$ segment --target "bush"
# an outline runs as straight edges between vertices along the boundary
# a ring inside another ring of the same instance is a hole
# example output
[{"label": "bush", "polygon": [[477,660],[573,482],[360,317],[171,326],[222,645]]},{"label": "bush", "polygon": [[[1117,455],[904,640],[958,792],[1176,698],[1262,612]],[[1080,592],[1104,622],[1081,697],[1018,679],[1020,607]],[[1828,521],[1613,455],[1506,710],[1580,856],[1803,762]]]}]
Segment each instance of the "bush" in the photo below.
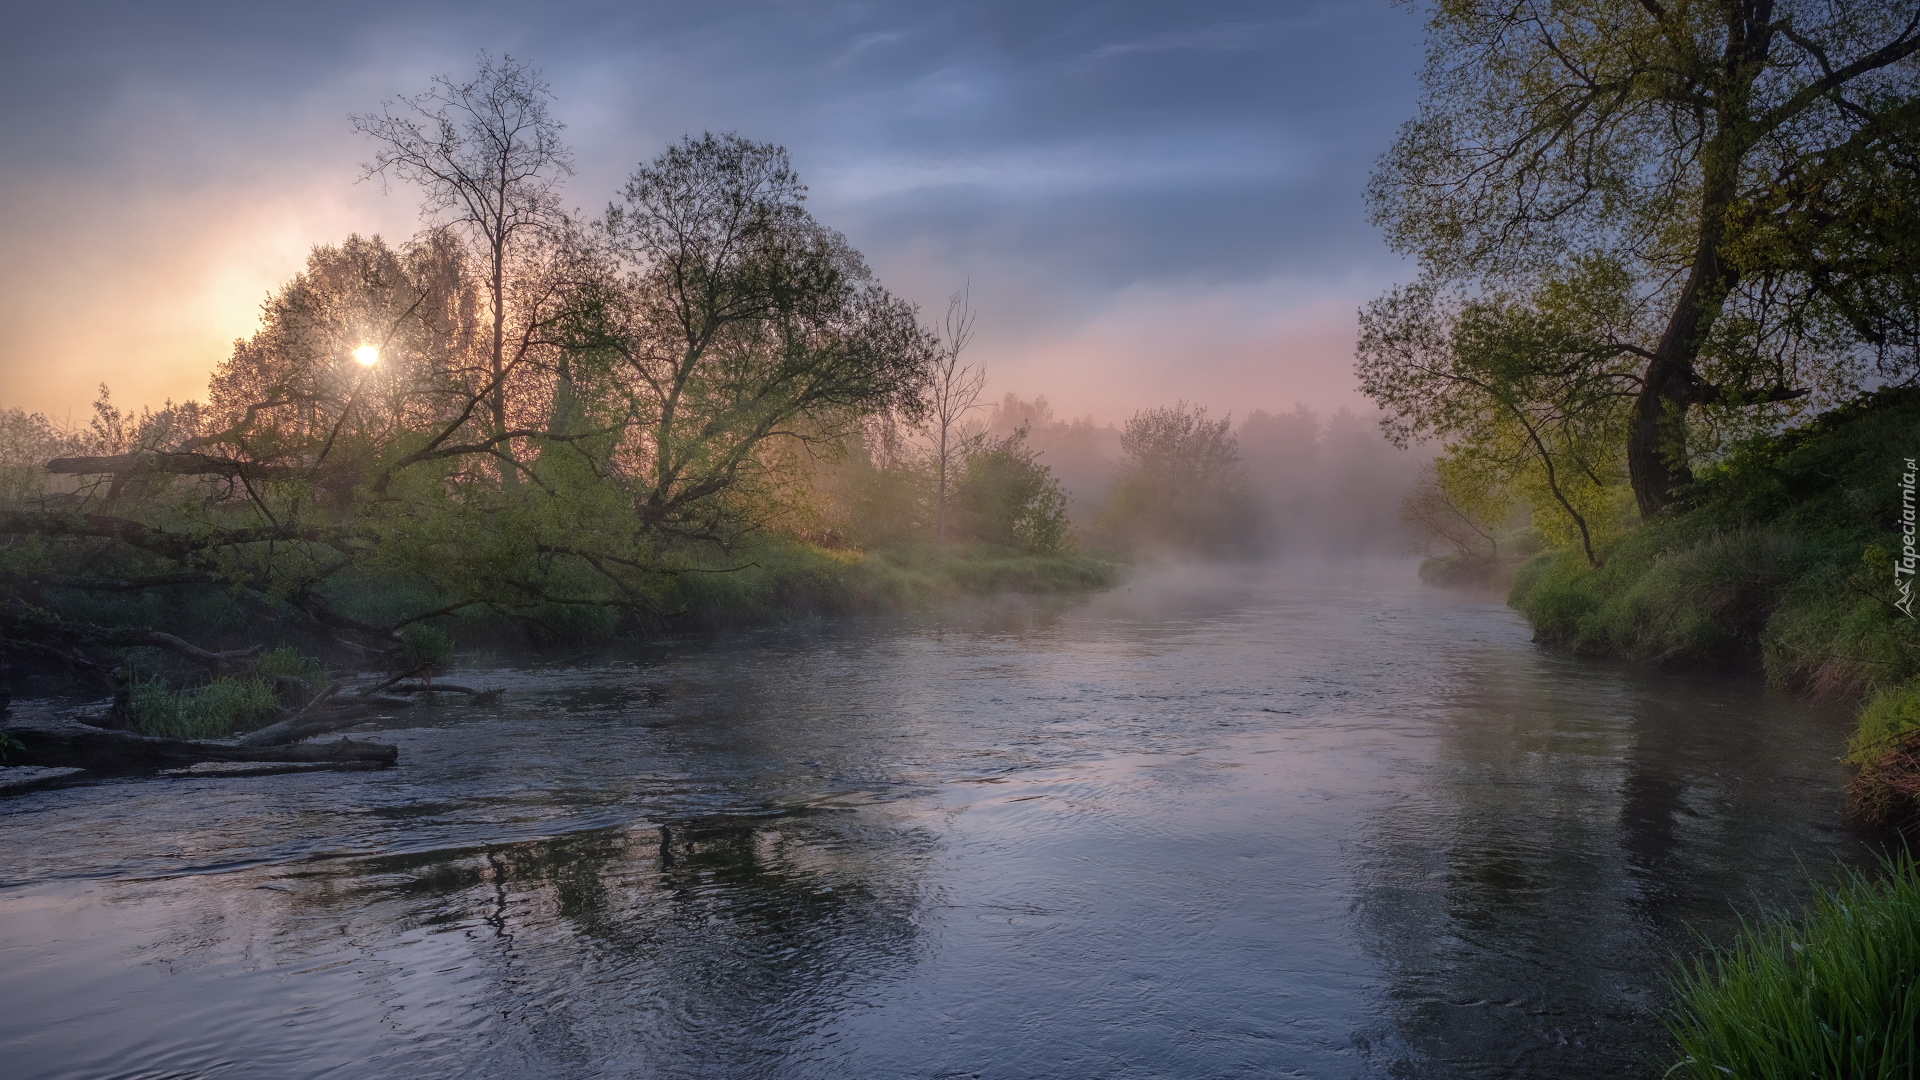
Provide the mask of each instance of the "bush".
[{"label": "bush", "polygon": [[1144,410],[1127,420],[1120,440],[1127,459],[1094,528],[1105,544],[1123,551],[1229,556],[1250,554],[1257,548],[1259,515],[1250,492],[1228,419],[1208,420],[1206,409],[1181,402],[1174,406]]},{"label": "bush", "polygon": [[1572,650],[1634,658],[1762,667],[1776,684],[1858,692],[1888,686],[1916,674],[1913,622],[1891,608],[1891,560],[1884,552],[1899,515],[1896,483],[1905,439],[1920,423],[1920,390],[1879,391],[1790,432],[1747,442],[1701,475],[1677,510],[1609,544],[1597,569],[1565,550],[1538,557],[1518,574],[1511,600],[1529,617],[1542,641]]},{"label": "bush", "polygon": [[734,573],[685,575],[678,580],[679,623],[704,628],[763,623],[800,616],[875,613],[920,609],[954,597],[1018,593],[1078,592],[1107,588],[1119,581],[1119,565],[1089,556],[1066,554],[1037,555],[985,545],[962,549],[929,545],[908,545],[864,553],[822,549],[798,544],[770,543],[742,556],[751,558],[752,566]]},{"label": "bush", "polygon": [[1920,736],[1906,733],[1917,725],[1914,680],[1920,679],[1920,623],[1893,607],[1893,560],[1900,510],[1897,482],[1913,431],[1920,430],[1920,388],[1879,391],[1782,434],[1748,441],[1701,475],[1676,510],[1605,545],[1598,569],[1567,550],[1537,556],[1518,573],[1511,597],[1543,643],[1578,652],[1654,661],[1759,668],[1776,685],[1868,698],[1848,758],[1859,770],[1848,790],[1856,809],[1879,821],[1911,820],[1920,814]]},{"label": "bush", "polygon": [[425,668],[432,669],[442,667],[450,660],[453,653],[453,644],[449,635],[439,628],[423,622],[409,625],[400,630],[399,636],[403,645],[402,666],[409,668]]},{"label": "bush", "polygon": [[1024,445],[1024,428],[1002,440],[991,442],[968,456],[963,471],[954,487],[953,500],[964,534],[970,539],[1034,554],[1054,554],[1068,549],[1071,531],[1065,493],[1048,468],[1038,462],[1038,452]]},{"label": "bush", "polygon": [[1678,1004],[1669,1025],[1683,1056],[1667,1075],[1698,1080],[1883,1080],[1914,1077],[1920,1042],[1920,876],[1911,858],[1901,858],[1881,881],[1850,873],[1838,888],[1818,890],[1810,913],[1797,921],[1774,915],[1744,932],[1733,945],[1685,967],[1676,982]]},{"label": "bush", "polygon": [[324,692],[331,684],[331,677],[324,664],[320,660],[303,654],[289,646],[280,646],[264,654],[255,665],[256,672],[270,680],[277,676],[299,679],[308,687],[300,700],[286,700],[286,695],[282,694],[283,704],[295,707]]}]

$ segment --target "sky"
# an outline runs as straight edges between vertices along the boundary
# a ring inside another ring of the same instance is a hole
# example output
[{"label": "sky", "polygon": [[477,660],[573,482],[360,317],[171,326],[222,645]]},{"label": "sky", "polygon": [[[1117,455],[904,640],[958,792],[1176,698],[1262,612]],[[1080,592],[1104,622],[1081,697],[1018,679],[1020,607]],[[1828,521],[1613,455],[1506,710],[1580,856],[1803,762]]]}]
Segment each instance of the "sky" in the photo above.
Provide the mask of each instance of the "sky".
[{"label": "sky", "polygon": [[1350,372],[1356,308],[1411,271],[1367,221],[1361,192],[1374,162],[1415,107],[1420,12],[1385,0],[1338,3],[760,2],[364,3],[11,3],[0,42],[0,253],[0,404],[78,420],[104,381],[122,406],[201,396],[210,369],[255,328],[261,300],[300,268],[310,247],[360,232],[402,239],[419,229],[416,193],[358,180],[371,151],[347,119],[426,88],[433,74],[470,74],[481,51],[524,58],[545,72],[577,160],[567,202],[597,215],[632,168],[687,132],[730,131],[788,147],[816,218],[849,236],[888,287],[938,318],[951,291],[968,288],[979,327],[969,357],[987,367],[989,394],[1046,395],[1060,413],[1117,421],[1136,409],[1184,398],[1221,412],[1361,406]]}]

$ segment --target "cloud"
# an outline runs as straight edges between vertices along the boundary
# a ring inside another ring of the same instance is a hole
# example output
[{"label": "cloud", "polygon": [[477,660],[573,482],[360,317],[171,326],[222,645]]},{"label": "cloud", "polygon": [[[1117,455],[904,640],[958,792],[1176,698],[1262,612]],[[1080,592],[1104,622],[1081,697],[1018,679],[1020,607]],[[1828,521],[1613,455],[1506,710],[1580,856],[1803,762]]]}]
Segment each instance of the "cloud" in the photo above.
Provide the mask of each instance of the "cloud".
[{"label": "cloud", "polygon": [[971,280],[997,385],[1053,396],[1063,409],[1115,415],[1180,394],[1211,402],[1324,403],[1347,392],[1352,310],[1401,270],[1366,224],[1358,193],[1373,159],[1411,109],[1418,17],[1378,1],[1280,4],[1231,0],[1201,8],[991,0],[960,8],[884,0],[668,4],[637,0],[558,0],[538,13],[500,3],[346,0],[320,8],[231,3],[39,5],[9,27],[0,90],[29,106],[0,117],[0,244],[10,256],[0,267],[0,404],[78,412],[102,379],[126,402],[197,394],[232,338],[250,332],[260,299],[299,268],[309,247],[354,232],[412,233],[414,195],[353,182],[368,149],[347,130],[346,116],[423,87],[432,73],[465,71],[481,49],[530,58],[553,82],[580,168],[567,201],[594,214],[630,169],[685,131],[732,130],[789,146],[822,221],[847,233],[893,289],[937,312],[948,292]]},{"label": "cloud", "polygon": [[985,152],[872,156],[815,171],[815,183],[839,205],[961,188],[1002,198],[1043,199],[1094,192],[1184,190],[1280,183],[1301,175],[1311,164],[1312,150],[1271,131],[1196,131],[1142,132],[1119,138],[997,148]]}]

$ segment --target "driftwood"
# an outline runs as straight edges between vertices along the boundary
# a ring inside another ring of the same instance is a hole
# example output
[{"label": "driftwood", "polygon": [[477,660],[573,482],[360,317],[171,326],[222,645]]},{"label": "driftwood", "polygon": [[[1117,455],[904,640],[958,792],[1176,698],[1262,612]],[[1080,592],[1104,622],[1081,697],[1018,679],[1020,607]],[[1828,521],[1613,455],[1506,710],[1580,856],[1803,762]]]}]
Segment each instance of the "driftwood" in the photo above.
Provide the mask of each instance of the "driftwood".
[{"label": "driftwood", "polygon": [[302,763],[364,763],[382,766],[397,761],[398,749],[392,745],[347,741],[297,746],[263,747],[159,738],[71,723],[27,723],[8,725],[0,729],[15,745],[6,750],[5,764],[102,770],[174,769],[205,762]]},{"label": "driftwood", "polygon": [[411,707],[416,703],[408,696],[446,692],[467,695],[472,703],[481,705],[497,703],[501,690],[480,690],[456,684],[441,683],[396,685],[397,679],[351,695],[337,695],[340,688],[338,684],[293,715],[251,733],[238,741],[242,747],[266,747],[284,745],[303,739],[357,725],[390,710]]},{"label": "driftwood", "polygon": [[269,726],[252,732],[239,740],[238,746],[255,748],[287,745],[302,739],[356,725],[394,708],[409,707],[414,703],[404,698],[376,698],[372,699],[349,699],[343,702],[315,702],[296,714]]},{"label": "driftwood", "polygon": [[502,693],[499,688],[483,690],[456,684],[435,682],[389,686],[385,689],[385,693],[397,695],[447,693],[455,693],[467,695],[474,704],[492,704],[498,701]]}]

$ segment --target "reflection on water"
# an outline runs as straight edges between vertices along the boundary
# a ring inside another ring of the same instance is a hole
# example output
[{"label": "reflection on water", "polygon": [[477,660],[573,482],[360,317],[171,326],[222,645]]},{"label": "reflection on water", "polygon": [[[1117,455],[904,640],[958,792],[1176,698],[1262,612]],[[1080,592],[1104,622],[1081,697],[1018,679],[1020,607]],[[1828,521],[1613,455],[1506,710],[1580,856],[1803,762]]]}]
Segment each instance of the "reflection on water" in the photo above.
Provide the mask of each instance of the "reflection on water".
[{"label": "reflection on water", "polygon": [[1199,1077],[1232,1076],[1608,1077],[1658,1074],[1660,988],[1673,951],[1728,933],[1740,913],[1801,897],[1807,876],[1869,855],[1839,817],[1841,719],[1733,677],[1641,673],[1542,655],[1499,604],[1419,588],[1401,566],[1290,574],[1247,570],[1159,575],[1091,600],[995,603],[914,620],[842,624],[491,671],[506,705],[427,711],[391,731],[406,764],[390,772],[118,783],[0,799],[0,1035],[11,1075],[31,1077]]}]

